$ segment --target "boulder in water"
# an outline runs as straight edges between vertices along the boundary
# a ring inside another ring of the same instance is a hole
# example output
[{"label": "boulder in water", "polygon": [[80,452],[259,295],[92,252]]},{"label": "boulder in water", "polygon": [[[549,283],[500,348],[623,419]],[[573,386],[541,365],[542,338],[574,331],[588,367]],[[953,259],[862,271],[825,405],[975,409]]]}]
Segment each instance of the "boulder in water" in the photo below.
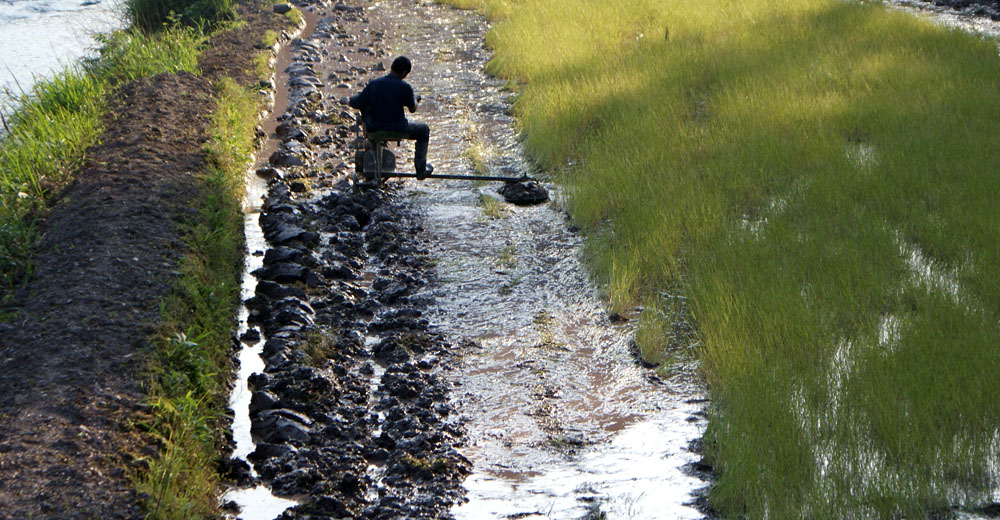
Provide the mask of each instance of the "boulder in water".
[{"label": "boulder in water", "polygon": [[549,200],[549,196],[547,190],[536,181],[527,178],[513,182],[507,182],[498,191],[504,198],[508,202],[519,205],[532,205],[542,203]]}]

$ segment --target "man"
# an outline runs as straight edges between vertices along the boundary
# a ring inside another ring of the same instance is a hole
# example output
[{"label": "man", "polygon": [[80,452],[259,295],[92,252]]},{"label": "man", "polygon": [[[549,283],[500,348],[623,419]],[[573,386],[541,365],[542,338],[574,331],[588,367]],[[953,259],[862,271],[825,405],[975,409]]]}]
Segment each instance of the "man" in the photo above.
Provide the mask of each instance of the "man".
[{"label": "man", "polygon": [[418,97],[414,97],[413,89],[405,80],[412,68],[410,60],[404,56],[399,56],[392,63],[389,74],[372,81],[359,93],[348,100],[350,106],[361,111],[368,132],[390,131],[405,134],[405,138],[416,140],[414,162],[417,179],[424,179],[433,172],[433,166],[426,163],[426,157],[429,139],[429,128],[427,124],[407,121],[403,110],[404,106],[411,113],[416,113]]}]

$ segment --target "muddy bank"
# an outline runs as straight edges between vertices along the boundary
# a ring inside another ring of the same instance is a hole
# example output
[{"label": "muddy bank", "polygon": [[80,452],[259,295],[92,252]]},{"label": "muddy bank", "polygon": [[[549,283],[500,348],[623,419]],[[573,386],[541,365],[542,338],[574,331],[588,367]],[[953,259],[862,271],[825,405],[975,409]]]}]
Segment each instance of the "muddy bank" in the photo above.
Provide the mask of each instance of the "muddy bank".
[{"label": "muddy bank", "polygon": [[250,320],[268,338],[263,348],[265,372],[251,376],[250,419],[258,447],[249,456],[259,474],[277,495],[301,497],[303,504],[283,514],[283,519],[338,516],[357,518],[438,518],[461,497],[461,482],[470,465],[454,448],[462,436],[460,429],[446,421],[453,411],[447,400],[448,386],[437,373],[452,348],[440,336],[430,333],[421,312],[428,302],[415,300],[411,294],[425,283],[426,256],[411,238],[421,231],[402,206],[378,190],[357,190],[344,181],[317,199],[295,201],[285,184],[273,183],[260,220],[268,243],[256,296],[249,302]]},{"label": "muddy bank", "polygon": [[[452,347],[439,335],[431,333],[422,313],[429,303],[412,295],[426,283],[427,256],[415,238],[422,230],[391,192],[352,184],[343,177],[350,169],[353,119],[323,92],[328,84],[358,84],[369,69],[352,63],[346,54],[371,57],[380,35],[345,30],[344,24],[366,24],[364,9],[358,6],[312,4],[320,18],[312,34],[292,42],[292,60],[288,67],[288,107],[275,126],[275,140],[257,174],[270,180],[259,219],[268,249],[249,253],[263,256],[255,295],[247,302],[250,328],[242,339],[247,343],[262,341],[263,372],[250,376],[249,416],[256,447],[248,457],[260,479],[277,495],[297,498],[302,504],[283,513],[282,518],[439,518],[461,499],[461,483],[470,465],[456,450],[463,432],[449,421],[448,386],[438,374]],[[248,466],[233,459],[229,477],[244,486],[255,484]]]},{"label": "muddy bank", "polygon": [[[142,420],[143,378],[150,335],[159,317],[159,303],[176,281],[179,260],[185,252],[178,227],[193,218],[197,190],[194,175],[205,168],[202,149],[213,101],[210,81],[205,77],[183,74],[165,74],[126,85],[115,95],[102,143],[87,151],[87,159],[70,186],[58,195],[44,223],[44,235],[37,252],[38,274],[9,307],[15,319],[0,325],[0,481],[0,518],[142,518],[128,475],[139,465],[138,458],[156,452],[155,444],[131,426]],[[241,37],[218,43],[234,50],[213,76],[239,76],[252,67],[253,48],[268,27],[281,30],[288,22],[255,3],[240,7],[249,21]]]}]

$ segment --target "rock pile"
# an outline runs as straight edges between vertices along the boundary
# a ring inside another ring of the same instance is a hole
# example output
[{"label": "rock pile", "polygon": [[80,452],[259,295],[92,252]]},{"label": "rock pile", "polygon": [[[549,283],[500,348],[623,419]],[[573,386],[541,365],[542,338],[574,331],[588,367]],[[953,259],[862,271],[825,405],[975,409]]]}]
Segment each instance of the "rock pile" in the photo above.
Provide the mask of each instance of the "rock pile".
[{"label": "rock pile", "polygon": [[[324,83],[315,69],[329,57],[330,43],[358,47],[358,38],[338,28],[341,21],[360,21],[364,10],[338,4],[321,20],[311,38],[292,41],[294,61],[289,68],[289,105],[276,131],[281,140],[268,165],[256,172],[270,181],[260,220],[268,245],[261,268],[254,273],[259,281],[255,296],[247,302],[252,328],[243,339],[263,338],[264,371],[249,378],[251,431],[259,443],[248,459],[276,495],[303,497],[302,504],[283,513],[283,519],[340,518],[442,518],[464,495],[461,484],[472,465],[455,450],[464,437],[447,399],[449,387],[438,374],[448,364],[450,345],[429,330],[421,311],[428,303],[413,296],[425,282],[427,262],[419,242],[420,228],[388,192],[352,185],[345,177],[353,117],[324,100]],[[341,54],[326,81],[357,83],[368,69],[353,65]]]},{"label": "rock pile", "polygon": [[972,16],[987,17],[993,20],[1000,20],[1000,2],[993,0],[923,0],[938,6],[946,6],[961,11],[965,14]]},{"label": "rock pile", "polygon": [[317,200],[297,202],[285,182],[273,182],[260,222],[271,247],[266,253],[256,296],[249,303],[252,322],[260,326],[268,339],[263,347],[266,371],[250,378],[252,433],[261,440],[249,458],[277,495],[308,495],[306,503],[284,514],[284,518],[437,518],[462,498],[461,482],[471,466],[454,448],[462,439],[461,429],[449,421],[448,387],[436,373],[449,356],[447,343],[429,331],[419,308],[427,303],[413,300],[412,292],[423,284],[424,254],[414,243],[418,229],[402,209],[380,190],[357,191],[345,181]]}]

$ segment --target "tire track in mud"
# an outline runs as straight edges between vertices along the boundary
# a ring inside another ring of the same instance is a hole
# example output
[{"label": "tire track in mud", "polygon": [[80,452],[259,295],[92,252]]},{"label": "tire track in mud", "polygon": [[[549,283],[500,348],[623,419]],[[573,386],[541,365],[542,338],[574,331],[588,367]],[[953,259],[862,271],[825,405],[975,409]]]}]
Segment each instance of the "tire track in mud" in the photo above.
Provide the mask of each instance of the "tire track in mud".
[{"label": "tire track in mud", "polygon": [[[705,484],[692,469],[698,456],[688,447],[703,431],[703,392],[689,368],[666,382],[639,365],[632,351],[630,325],[611,323],[579,257],[581,239],[553,206],[515,207],[499,202],[496,186],[457,182],[393,182],[383,191],[352,185],[345,175],[352,169],[351,115],[334,102],[382,74],[394,55],[408,54],[416,65],[409,79],[424,101],[414,118],[431,124],[430,160],[442,173],[470,173],[476,167],[501,175],[520,175],[525,169],[502,81],[483,76],[485,22],[475,15],[422,1],[397,0],[355,4],[311,4],[320,19],[312,36],[292,43],[296,56],[289,67],[290,103],[276,130],[281,142],[259,174],[271,177],[260,220],[267,243],[255,296],[250,301],[248,344],[261,334],[264,371],[250,377],[250,423],[257,445],[248,458],[273,493],[301,501],[279,518],[575,518],[602,513],[611,518],[702,518],[691,504]],[[229,476],[249,486],[255,477],[235,463]],[[397,150],[399,169],[410,170],[412,145]]]}]

